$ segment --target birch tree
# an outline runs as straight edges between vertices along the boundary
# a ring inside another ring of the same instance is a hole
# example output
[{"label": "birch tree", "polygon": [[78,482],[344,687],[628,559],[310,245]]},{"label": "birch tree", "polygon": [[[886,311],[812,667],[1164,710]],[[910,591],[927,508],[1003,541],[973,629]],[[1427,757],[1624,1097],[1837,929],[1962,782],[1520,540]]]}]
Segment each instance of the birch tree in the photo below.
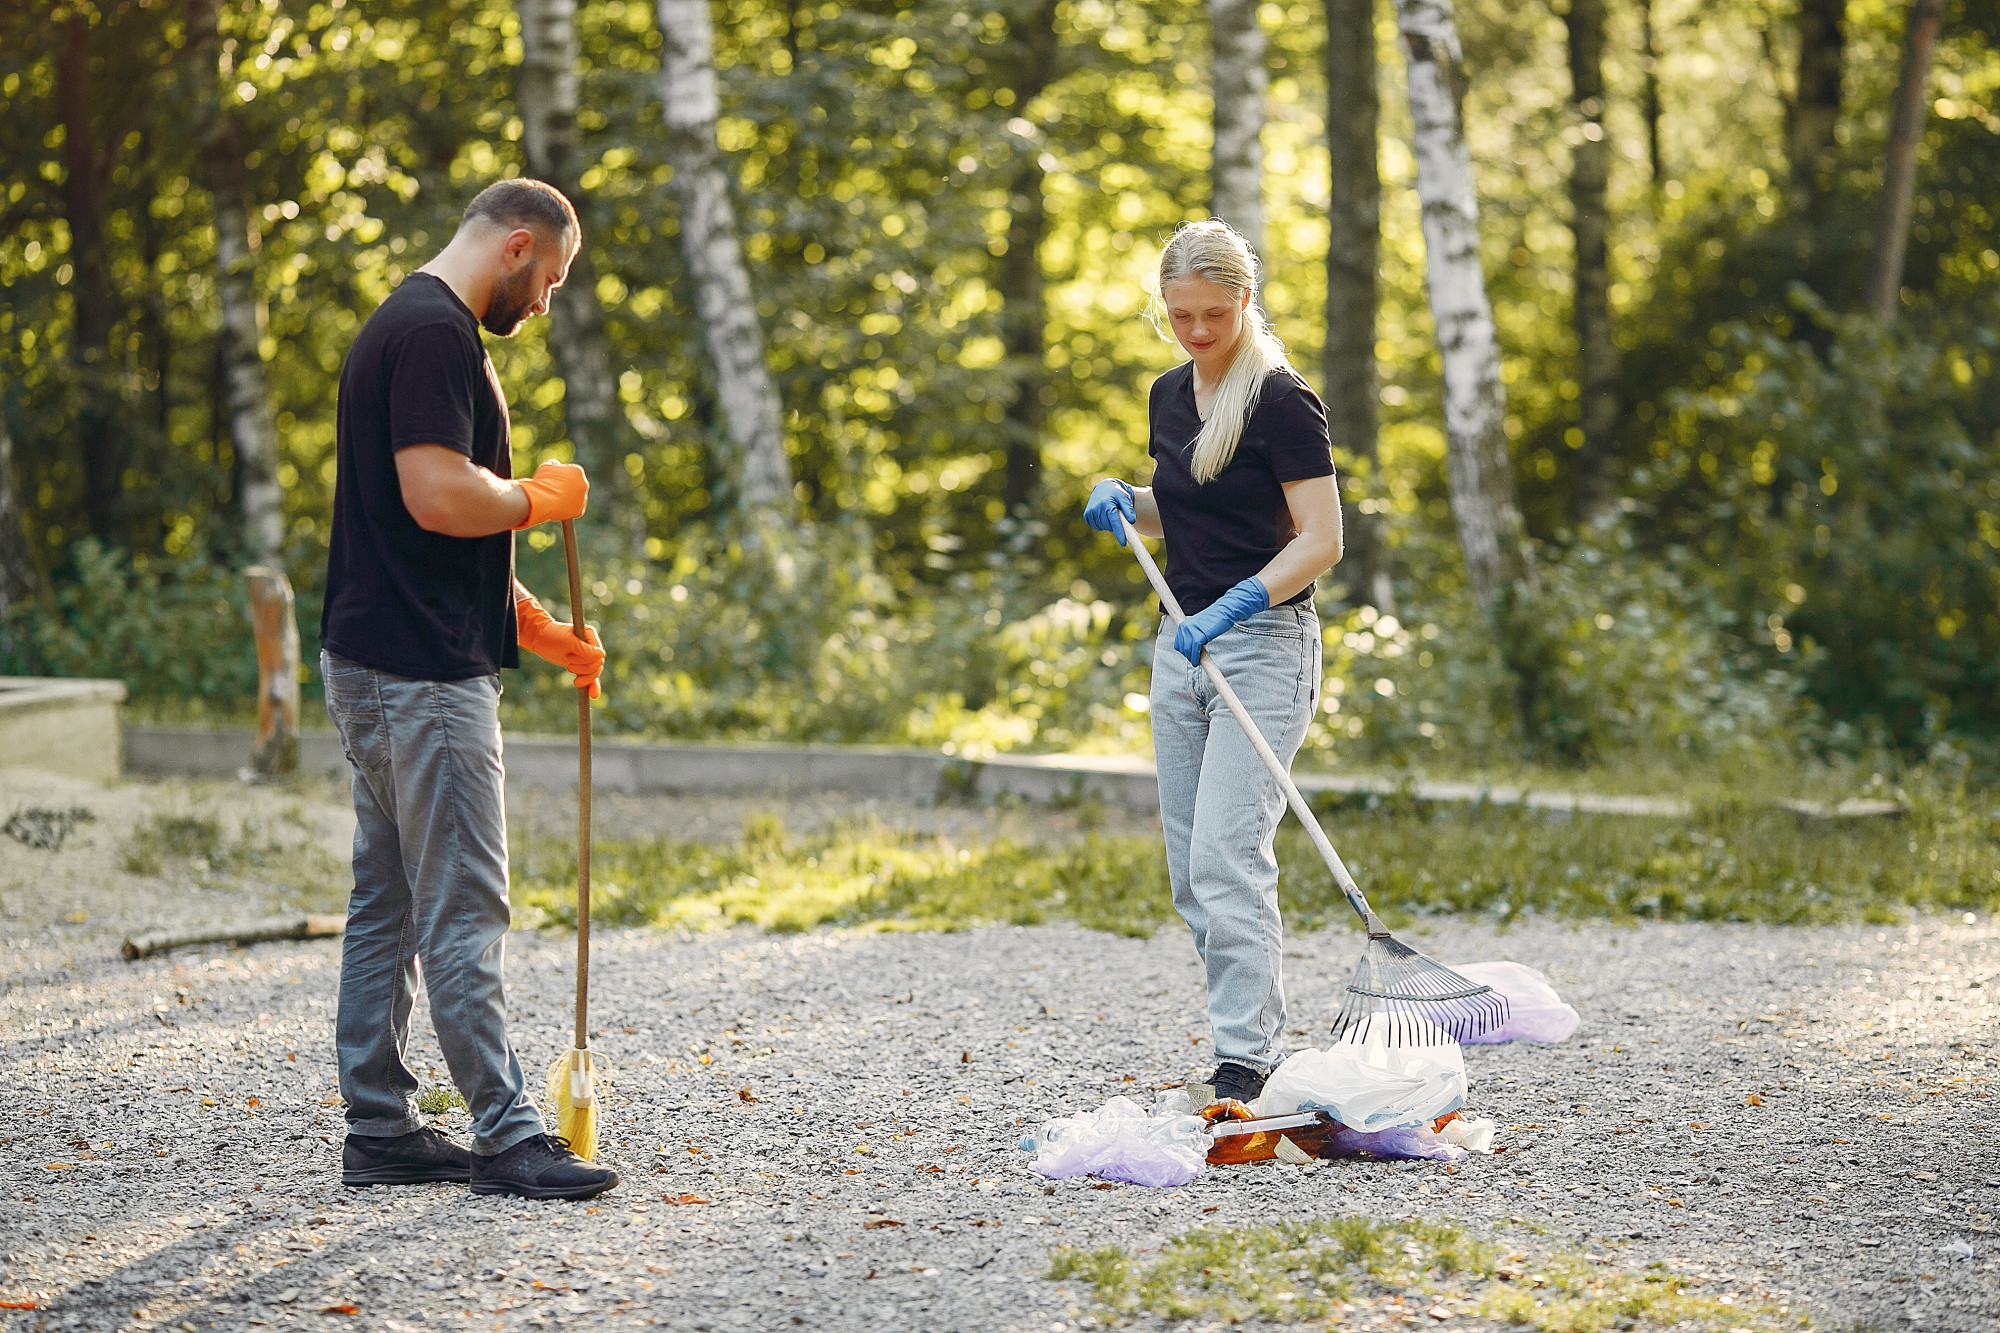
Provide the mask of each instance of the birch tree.
[{"label": "birch tree", "polygon": [[1605,0],[1570,0],[1566,22],[1572,110],[1576,119],[1568,138],[1571,144],[1570,196],[1574,245],[1574,295],[1572,319],[1576,339],[1582,439],[1579,457],[1577,495],[1580,514],[1588,520],[1602,516],[1616,499],[1614,436],[1620,413],[1618,386],[1618,352],[1614,341],[1609,302],[1608,227],[1609,144],[1605,127],[1606,95],[1603,67]]},{"label": "birch tree", "polygon": [[1911,212],[1917,148],[1923,132],[1928,103],[1926,88],[1943,7],[1942,0],[1912,0],[1908,11],[1900,72],[1884,165],[1867,288],[1866,302],[1875,319],[1884,326],[1894,322],[1898,312]]},{"label": "birch tree", "polygon": [[560,189],[577,209],[583,242],[569,270],[567,281],[551,304],[551,347],[564,387],[563,409],[569,436],[601,499],[610,499],[612,511],[623,507],[628,488],[623,465],[622,430],[611,355],[590,247],[593,212],[580,184],[578,45],[575,30],[575,0],[516,0],[524,47],[515,94],[523,125],[523,143],[529,174]]},{"label": "birch tree", "polygon": [[1394,612],[1395,603],[1375,491],[1378,480],[1379,383],[1376,356],[1381,189],[1377,146],[1379,103],[1373,0],[1326,0],[1327,144],[1331,168],[1325,340],[1322,365],[1325,400],[1334,438],[1350,458],[1344,491],[1359,501],[1343,516],[1347,547],[1342,564],[1359,598],[1385,612]]},{"label": "birch tree", "polygon": [[1257,18],[1258,0],[1209,0],[1212,29],[1213,147],[1211,175],[1212,212],[1235,228],[1261,253],[1263,241],[1262,187],[1264,100],[1268,84],[1265,38]]},{"label": "birch tree", "polygon": [[238,498],[248,565],[244,576],[259,658],[259,729],[252,765],[263,775],[290,773],[298,766],[299,648],[293,593],[283,563],[284,522],[281,491],[277,477],[279,441],[261,349],[265,316],[255,283],[255,234],[250,223],[243,143],[230,88],[230,54],[221,44],[215,0],[199,0],[190,10],[190,30],[199,34],[195,44],[197,85],[205,99],[201,157],[216,233],[217,288],[221,313],[220,350],[230,423],[230,439],[237,458]]},{"label": "birch tree", "polygon": [[1397,0],[1397,23],[1405,57],[1426,256],[1428,290],[1442,357],[1450,498],[1473,597],[1482,608],[1493,613],[1501,591],[1526,579],[1530,565],[1504,432],[1505,407],[1496,330],[1480,260],[1477,198],[1470,157],[1461,122],[1461,50],[1451,0]]},{"label": "birch tree", "polygon": [[707,0],[658,0],[656,10],[663,38],[661,77],[672,189],[679,204],[681,242],[733,451],[729,467],[741,511],[791,516],[794,507],[793,480],[783,438],[781,403],[765,360],[764,339],[736,225],[729,180],[717,137],[719,94]]}]

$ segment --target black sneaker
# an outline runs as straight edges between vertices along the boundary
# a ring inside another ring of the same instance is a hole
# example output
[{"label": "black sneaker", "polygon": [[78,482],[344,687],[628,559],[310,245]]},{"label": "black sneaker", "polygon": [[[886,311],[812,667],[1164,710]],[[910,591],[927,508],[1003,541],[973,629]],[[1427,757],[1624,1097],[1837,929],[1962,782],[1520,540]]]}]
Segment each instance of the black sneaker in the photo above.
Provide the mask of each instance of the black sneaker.
[{"label": "black sneaker", "polygon": [[1219,1065],[1212,1076],[1215,1101],[1233,1100],[1248,1103],[1260,1096],[1266,1084],[1266,1076],[1238,1063],[1224,1062]]},{"label": "black sneaker", "polygon": [[492,1157],[474,1156],[471,1189],[475,1194],[508,1194],[531,1199],[589,1199],[614,1187],[621,1182],[615,1171],[586,1161],[570,1151],[568,1140],[543,1133],[522,1141]]},{"label": "black sneaker", "polygon": [[473,1170],[473,1155],[439,1131],[428,1127],[396,1137],[371,1137],[348,1133],[343,1146],[342,1184],[349,1187],[471,1181]]}]

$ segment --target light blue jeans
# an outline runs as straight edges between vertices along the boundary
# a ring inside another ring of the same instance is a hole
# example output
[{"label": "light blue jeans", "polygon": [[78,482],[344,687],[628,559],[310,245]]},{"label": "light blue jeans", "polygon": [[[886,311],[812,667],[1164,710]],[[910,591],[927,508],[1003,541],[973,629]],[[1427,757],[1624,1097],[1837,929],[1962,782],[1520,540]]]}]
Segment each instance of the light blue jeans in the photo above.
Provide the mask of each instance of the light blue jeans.
[{"label": "light blue jeans", "polygon": [[[1164,620],[1154,646],[1150,707],[1169,875],[1175,907],[1189,927],[1206,972],[1210,1023],[1216,1058],[1267,1072],[1282,1061],[1286,1012],[1282,976],[1283,926],[1277,891],[1280,870],[1274,854],[1275,833],[1286,808],[1285,797],[1207,677],[1173,648],[1173,632]],[[1310,605],[1274,607],[1250,617],[1209,643],[1208,650],[1274,752],[1289,769],[1319,704],[1321,657],[1320,623]]]},{"label": "light blue jeans", "polygon": [[505,938],[511,922],[498,675],[456,682],[415,681],[321,653],[327,706],[352,766],[355,811],[354,882],[343,949],[336,1031],[339,1084],[352,1134],[386,1137],[412,1132],[425,1123],[415,1103],[420,1083],[404,1059],[420,966],[441,1051],[472,1118],[475,1153],[490,1156],[545,1130],[507,1032],[503,977]]}]

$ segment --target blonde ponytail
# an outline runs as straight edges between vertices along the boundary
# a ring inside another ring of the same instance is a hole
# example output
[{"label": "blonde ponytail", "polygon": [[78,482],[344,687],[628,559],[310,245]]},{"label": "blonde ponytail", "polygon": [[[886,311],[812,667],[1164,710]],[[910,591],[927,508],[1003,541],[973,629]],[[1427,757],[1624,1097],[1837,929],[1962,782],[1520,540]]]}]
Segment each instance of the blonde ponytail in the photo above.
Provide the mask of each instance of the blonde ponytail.
[{"label": "blonde ponytail", "polygon": [[[1229,465],[1270,371],[1293,369],[1258,300],[1260,264],[1246,239],[1220,219],[1182,224],[1170,239],[1161,257],[1157,282],[1163,302],[1167,285],[1193,277],[1203,277],[1232,291],[1239,298],[1248,293],[1235,351],[1212,400],[1210,410],[1192,448],[1191,471],[1198,484],[1209,483]],[[1155,314],[1155,324],[1165,336],[1173,336]]]}]

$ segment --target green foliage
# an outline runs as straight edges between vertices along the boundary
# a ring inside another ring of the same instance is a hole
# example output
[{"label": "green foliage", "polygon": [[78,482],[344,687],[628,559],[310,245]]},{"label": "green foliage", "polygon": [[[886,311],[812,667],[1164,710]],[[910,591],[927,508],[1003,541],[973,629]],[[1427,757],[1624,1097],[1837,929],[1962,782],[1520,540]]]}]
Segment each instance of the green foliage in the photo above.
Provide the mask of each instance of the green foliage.
[{"label": "green foliage", "polygon": [[1342,1318],[1341,1303],[1385,1299],[1452,1306],[1542,1333],[1596,1333],[1609,1329],[1676,1329],[1718,1333],[1805,1327],[1806,1321],[1781,1308],[1709,1296],[1697,1290],[1704,1279],[1679,1274],[1658,1263],[1643,1274],[1613,1263],[1612,1257],[1557,1251],[1527,1256],[1518,1250],[1506,1254],[1454,1224],[1416,1219],[1379,1222],[1351,1214],[1304,1222],[1188,1232],[1169,1240],[1154,1258],[1144,1260],[1113,1246],[1087,1252],[1064,1246],[1053,1249],[1045,1276],[1050,1281],[1080,1281],[1092,1291],[1105,1325],[1138,1311],[1177,1321],[1201,1319],[1233,1324],[1254,1320],[1290,1324]]},{"label": "green foliage", "polygon": [[1877,734],[1896,746],[1921,748],[1949,733],[2000,757],[2000,559],[2000,403],[1993,400],[1989,367],[1999,339],[2000,309],[1989,300],[1962,330],[1937,325],[1930,334],[1887,334],[1866,317],[1833,315],[1802,290],[1796,305],[1826,335],[1825,351],[1741,323],[1717,331],[1724,367],[1708,387],[1679,397],[1648,484],[1698,495],[1665,515],[1700,559],[1713,563],[1720,593],[1740,612],[1771,665],[1793,665],[1827,713],[1854,731]]},{"label": "green foliage", "polygon": [[0,673],[111,678],[125,680],[134,704],[208,701],[228,711],[255,697],[257,677],[254,642],[241,583],[231,570],[208,559],[206,553],[133,559],[86,538],[73,548],[74,579],[55,590],[53,611],[27,606],[16,609],[22,628],[0,660]]},{"label": "green foliage", "polygon": [[449,1084],[429,1083],[418,1092],[417,1107],[422,1114],[433,1117],[445,1117],[456,1111],[464,1111],[468,1107],[462,1095],[455,1086]]}]

